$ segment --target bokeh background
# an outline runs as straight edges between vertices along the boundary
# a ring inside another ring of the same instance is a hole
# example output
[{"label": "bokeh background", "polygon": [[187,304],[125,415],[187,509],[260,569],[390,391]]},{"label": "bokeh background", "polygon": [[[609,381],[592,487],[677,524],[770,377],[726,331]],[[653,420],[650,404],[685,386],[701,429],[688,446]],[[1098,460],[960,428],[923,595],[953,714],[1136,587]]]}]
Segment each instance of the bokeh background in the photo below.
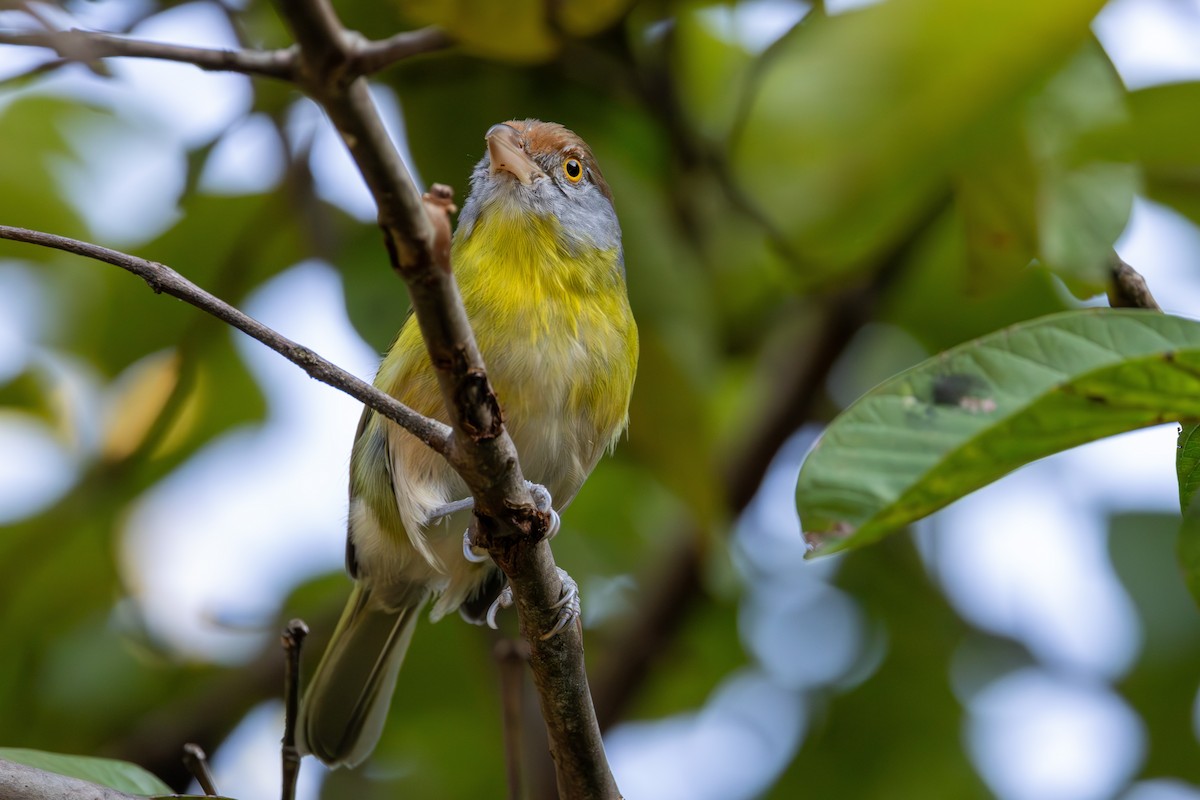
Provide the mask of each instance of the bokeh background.
[{"label": "bokeh background", "polygon": [[[345,22],[373,37],[440,21],[462,46],[402,63],[373,81],[375,97],[418,180],[464,186],[491,123],[526,116],[565,122],[592,144],[616,197],[643,351],[629,437],[598,469],[565,517],[555,556],[582,584],[590,672],[616,778],[629,800],[831,797],[1181,800],[1200,797],[1200,618],[1176,570],[1175,425],[1115,438],[1033,464],[888,541],[848,555],[806,562],[793,496],[797,469],[823,422],[879,380],[957,342],[1055,310],[1104,303],[1097,278],[1113,240],[1171,313],[1200,317],[1200,3],[1195,0],[832,2],[449,2],[338,0]],[[315,659],[350,587],[341,572],[347,463],[358,405],[240,335],[112,267],[0,242],[0,745],[127,758],[186,788],[178,752],[190,740],[210,750],[222,793],[246,799],[278,796],[282,620],[301,615],[315,628],[308,655]],[[368,378],[407,310],[403,287],[388,269],[369,196],[319,109],[287,85],[148,60],[62,65],[44,50],[0,45],[0,222],[72,235],[160,261],[357,374]],[[419,628],[381,745],[363,770],[330,774],[306,764],[304,797],[498,797],[505,786],[494,634],[449,619]],[[0,29],[87,27],[209,47],[286,47],[287,35],[268,2],[78,1],[5,5]],[[525,726],[528,796],[553,797],[533,710]]]}]

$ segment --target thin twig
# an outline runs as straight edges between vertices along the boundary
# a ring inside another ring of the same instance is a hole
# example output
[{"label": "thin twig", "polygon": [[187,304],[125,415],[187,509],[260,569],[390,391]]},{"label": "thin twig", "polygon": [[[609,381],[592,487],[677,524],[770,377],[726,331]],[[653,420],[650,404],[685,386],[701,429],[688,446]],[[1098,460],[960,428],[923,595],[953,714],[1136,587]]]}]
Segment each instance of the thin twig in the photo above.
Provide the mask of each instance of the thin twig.
[{"label": "thin twig", "polygon": [[523,701],[523,677],[524,667],[528,660],[528,647],[522,641],[505,638],[497,642],[494,649],[494,656],[500,669],[502,721],[508,782],[508,800],[519,800],[522,796],[522,734],[521,713]]},{"label": "thin twig", "polygon": [[197,781],[206,796],[214,797],[220,794],[216,787],[215,780],[204,749],[195,743],[186,743],[183,748],[183,761],[188,770]]},{"label": "thin twig", "polygon": [[1161,308],[1151,293],[1143,276],[1117,255],[1114,250],[1110,258],[1112,278],[1108,294],[1110,305],[1114,307],[1142,308],[1162,312]]},{"label": "thin twig", "polygon": [[269,51],[213,49],[156,42],[79,29],[60,31],[0,31],[0,44],[42,47],[54,50],[62,59],[87,63],[101,58],[122,57],[137,57],[186,63],[208,71],[230,71],[285,80],[292,79],[296,54],[291,48]]},{"label": "thin twig", "polygon": [[281,800],[294,800],[296,786],[299,775],[302,757],[296,746],[295,733],[299,709],[300,659],[303,642],[308,634],[308,627],[301,619],[294,619],[289,622],[282,635],[282,641],[285,652],[284,686],[285,692],[285,726],[281,749],[282,769],[282,781]]},{"label": "thin twig", "polygon": [[[227,71],[288,81],[294,80],[297,58],[296,47],[268,50],[207,48],[148,41],[96,31],[71,29],[59,31],[0,31],[0,44],[40,47],[51,49],[65,61],[88,63],[104,58],[135,57],[186,63],[208,71]],[[410,57],[446,49],[454,42],[442,29],[431,27],[402,32],[383,40],[369,40],[356,33],[346,32],[347,70],[353,76],[374,74]]]},{"label": "thin twig", "polygon": [[383,40],[373,41],[363,39],[352,49],[351,58],[353,70],[361,75],[374,74],[402,60],[416,56],[448,48],[454,43],[449,35],[439,28],[432,26],[420,29],[402,32]]},{"label": "thin twig", "polygon": [[271,348],[302,368],[313,378],[349,394],[400,425],[437,452],[446,452],[450,438],[450,429],[442,423],[419,414],[388,395],[326,360],[308,348],[294,342],[198,287],[167,266],[96,245],[47,233],[0,225],[0,238],[47,247],[90,258],[117,266],[143,278],[153,291],[170,295],[186,302],[239,329]]}]

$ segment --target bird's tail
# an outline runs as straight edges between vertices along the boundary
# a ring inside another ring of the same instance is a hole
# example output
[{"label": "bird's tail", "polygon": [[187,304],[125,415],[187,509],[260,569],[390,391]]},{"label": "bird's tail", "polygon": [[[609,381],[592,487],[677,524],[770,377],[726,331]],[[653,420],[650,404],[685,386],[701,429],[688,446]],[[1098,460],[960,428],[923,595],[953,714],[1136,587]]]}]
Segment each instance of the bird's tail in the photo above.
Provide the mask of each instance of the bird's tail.
[{"label": "bird's tail", "polygon": [[310,753],[329,766],[357,766],[372,752],[382,732],[400,668],[412,637],[419,612],[425,601],[423,593],[394,608],[385,608],[379,601],[372,602],[372,588],[357,583],[326,650],[304,693],[297,724],[297,745],[302,753]]}]

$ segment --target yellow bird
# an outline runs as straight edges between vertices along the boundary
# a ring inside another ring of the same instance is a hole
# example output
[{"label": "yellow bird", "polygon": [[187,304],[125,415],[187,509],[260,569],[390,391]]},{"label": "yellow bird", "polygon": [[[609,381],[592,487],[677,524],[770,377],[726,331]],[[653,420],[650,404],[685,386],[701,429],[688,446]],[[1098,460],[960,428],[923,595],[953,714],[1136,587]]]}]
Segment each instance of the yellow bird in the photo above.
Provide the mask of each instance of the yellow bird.
[{"label": "yellow bird", "polygon": [[[620,230],[610,191],[588,146],[575,133],[555,123],[526,120],[497,124],[486,133],[487,153],[473,170],[469,195],[460,215],[452,246],[453,265],[463,300],[527,477],[547,490],[557,511],[571,501],[606,449],[611,449],[626,427],[638,356],[637,329],[628,303]],[[366,409],[352,449],[346,568],[356,581],[351,598],[303,698],[298,727],[299,746],[330,766],[358,765],[371,753],[382,731],[399,671],[421,610],[431,598],[434,622],[455,609],[475,623],[494,613],[505,579],[485,555],[472,551],[462,537],[470,521],[468,487],[440,456],[391,422]],[[446,420],[440,392],[414,317],[409,315],[377,373],[375,385],[425,415]]]}]

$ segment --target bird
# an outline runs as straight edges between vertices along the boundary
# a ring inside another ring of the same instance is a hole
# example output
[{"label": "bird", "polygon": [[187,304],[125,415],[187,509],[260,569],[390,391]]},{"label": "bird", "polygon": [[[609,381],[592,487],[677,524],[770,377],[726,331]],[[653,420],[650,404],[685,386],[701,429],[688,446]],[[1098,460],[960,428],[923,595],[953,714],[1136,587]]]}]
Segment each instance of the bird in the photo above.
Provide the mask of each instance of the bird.
[{"label": "bird", "polygon": [[[553,512],[552,528],[606,451],[613,449],[626,428],[638,357],[638,334],[628,298],[621,234],[611,192],[587,143],[558,123],[527,119],[494,124],[485,134],[486,152],[471,173],[469,190],[450,245],[454,276],[523,469],[538,502]],[[469,622],[489,621],[505,599],[506,578],[484,553],[473,548],[465,534],[471,515],[468,486],[441,456],[368,407],[362,414],[351,453],[346,565],[354,582],[350,599],[304,692],[297,724],[297,747],[332,767],[358,765],[370,755],[381,736],[403,661],[422,609],[430,602],[432,622],[456,610]],[[410,312],[376,373],[375,385],[422,414],[447,422],[441,394],[414,316]],[[564,595],[563,604],[578,611],[576,598]]]}]

